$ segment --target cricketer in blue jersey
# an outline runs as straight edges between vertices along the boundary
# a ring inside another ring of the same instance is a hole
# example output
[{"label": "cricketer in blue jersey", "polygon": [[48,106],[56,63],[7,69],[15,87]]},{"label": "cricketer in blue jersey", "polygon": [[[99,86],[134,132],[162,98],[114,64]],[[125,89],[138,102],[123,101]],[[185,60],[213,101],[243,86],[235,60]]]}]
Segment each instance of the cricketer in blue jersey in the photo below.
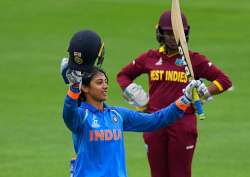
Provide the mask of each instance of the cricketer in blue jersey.
[{"label": "cricketer in blue jersey", "polygon": [[[66,76],[69,70],[73,70],[82,71],[89,67],[95,65],[99,67],[101,67],[102,64],[104,60],[104,56],[105,50],[103,41],[98,33],[92,30],[88,29],[83,29],[79,31],[75,33],[74,33],[70,40],[68,48],[68,57],[62,59],[61,64],[60,71],[64,81],[67,84],[69,84],[69,80],[68,80],[67,76]],[[70,177],[72,177],[74,168],[75,158],[72,158],[70,162]],[[79,151],[78,150],[76,146],[78,144],[77,141],[76,136],[73,132],[72,134],[72,138],[74,146],[75,152]]]},{"label": "cricketer in blue jersey", "polygon": [[[77,152],[77,156],[73,171],[73,177],[127,177],[125,161],[124,136],[122,131],[134,131],[138,132],[151,131],[164,127],[176,121],[181,118],[184,112],[190,104],[192,100],[192,89],[197,86],[197,83],[194,79],[184,90],[184,95],[169,106],[157,112],[150,114],[138,112],[125,108],[107,105],[104,101],[107,100],[108,83],[108,79],[104,71],[96,67],[92,67],[92,69],[80,74],[76,71],[69,71],[66,76],[71,84],[64,102],[63,118],[66,125],[74,135],[74,146]],[[80,107],[79,104],[79,100],[81,100]]]}]

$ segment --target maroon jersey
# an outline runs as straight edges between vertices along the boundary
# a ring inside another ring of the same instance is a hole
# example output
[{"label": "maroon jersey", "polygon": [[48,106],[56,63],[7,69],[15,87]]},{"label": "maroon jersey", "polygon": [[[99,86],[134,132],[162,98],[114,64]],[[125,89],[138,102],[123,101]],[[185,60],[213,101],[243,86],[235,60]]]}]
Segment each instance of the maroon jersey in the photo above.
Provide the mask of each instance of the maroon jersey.
[{"label": "maroon jersey", "polygon": [[[168,105],[183,95],[182,90],[187,85],[188,81],[180,55],[178,54],[171,56],[161,53],[157,50],[149,50],[134,60],[120,71],[117,76],[117,80],[122,89],[125,89],[135,78],[144,73],[148,75],[149,87],[149,96],[150,100],[147,108],[147,112],[154,112]],[[231,82],[227,76],[218,68],[214,65],[204,56],[199,53],[189,51],[194,73],[195,79],[204,78],[207,80],[212,81],[221,91],[226,90],[231,86]],[[191,107],[186,113],[192,113],[195,111]]]}]

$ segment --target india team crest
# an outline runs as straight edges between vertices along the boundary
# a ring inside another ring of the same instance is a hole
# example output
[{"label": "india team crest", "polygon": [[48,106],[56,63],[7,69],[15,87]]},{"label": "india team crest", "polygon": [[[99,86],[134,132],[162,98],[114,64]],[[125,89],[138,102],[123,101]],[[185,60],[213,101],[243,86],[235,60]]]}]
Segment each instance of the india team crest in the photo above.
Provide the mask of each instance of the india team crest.
[{"label": "india team crest", "polygon": [[78,64],[82,64],[83,62],[83,58],[82,60],[83,57],[81,53],[82,52],[74,52],[74,61]]},{"label": "india team crest", "polygon": [[113,123],[117,123],[118,121],[118,117],[116,115],[112,117],[112,119]]}]

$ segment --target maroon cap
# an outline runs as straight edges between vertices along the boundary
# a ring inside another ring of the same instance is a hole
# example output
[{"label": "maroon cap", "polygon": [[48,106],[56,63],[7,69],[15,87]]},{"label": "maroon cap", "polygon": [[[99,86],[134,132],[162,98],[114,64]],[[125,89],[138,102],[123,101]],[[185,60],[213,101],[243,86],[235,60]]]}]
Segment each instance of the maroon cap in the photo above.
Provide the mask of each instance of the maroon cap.
[{"label": "maroon cap", "polygon": [[[159,22],[159,26],[161,30],[172,30],[171,15],[171,11],[165,11],[160,17]],[[181,13],[182,20],[184,29],[184,31],[188,31],[189,29],[189,27],[187,19],[183,13]]]}]

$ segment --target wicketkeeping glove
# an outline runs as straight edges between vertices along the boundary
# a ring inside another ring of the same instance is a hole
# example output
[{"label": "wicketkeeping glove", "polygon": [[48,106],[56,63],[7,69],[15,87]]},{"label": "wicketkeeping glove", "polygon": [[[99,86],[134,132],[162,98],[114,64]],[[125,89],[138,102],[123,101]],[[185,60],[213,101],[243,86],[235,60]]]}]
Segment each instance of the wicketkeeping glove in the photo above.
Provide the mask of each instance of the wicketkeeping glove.
[{"label": "wicketkeeping glove", "polygon": [[147,104],[149,100],[148,94],[146,93],[142,87],[143,86],[138,85],[135,83],[131,83],[130,85],[126,87],[123,93],[124,98],[128,101],[128,103],[132,105],[141,107],[147,105]]}]

